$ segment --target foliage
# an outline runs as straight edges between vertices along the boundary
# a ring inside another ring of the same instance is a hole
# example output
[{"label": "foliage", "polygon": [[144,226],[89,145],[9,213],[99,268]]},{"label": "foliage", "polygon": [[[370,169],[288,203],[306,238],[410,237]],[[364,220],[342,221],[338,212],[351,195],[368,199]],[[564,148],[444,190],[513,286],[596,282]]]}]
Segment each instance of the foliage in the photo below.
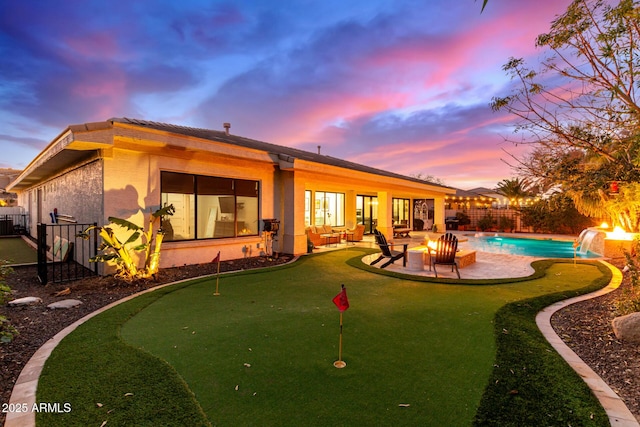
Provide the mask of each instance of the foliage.
[{"label": "foliage", "polygon": [[[129,221],[109,216],[109,223],[133,232],[124,242],[120,241],[111,226],[91,226],[78,236],[88,239],[90,230],[97,229],[103,241],[99,249],[105,253],[91,258],[89,262],[116,262],[117,276],[127,281],[152,277],[158,272],[160,254],[164,233],[162,228],[158,228],[154,240],[153,231],[155,222],[163,216],[172,215],[175,211],[173,204],[157,210],[150,215],[147,230]],[[144,251],[144,267],[140,269],[131,253]],[[135,244],[142,235],[143,240],[142,244]]]},{"label": "foliage", "polygon": [[0,304],[4,304],[8,299],[11,293],[11,289],[5,282],[5,278],[13,271],[11,267],[8,266],[8,261],[4,260],[0,260]]},{"label": "foliage", "polygon": [[410,176],[412,177],[429,183],[441,185],[446,185],[444,181],[442,179],[429,174],[418,173],[416,174],[411,174]]},{"label": "foliage", "polygon": [[471,222],[470,218],[465,212],[459,211],[456,213],[456,217],[458,221],[458,224],[462,226],[469,225]]},{"label": "foliage", "polygon": [[575,207],[571,198],[563,194],[557,193],[546,199],[539,200],[531,205],[521,208],[521,217],[523,225],[533,227],[535,232],[559,233],[568,234],[576,234],[584,229],[594,225],[594,220],[580,213]]},{"label": "foliage", "polygon": [[492,228],[496,223],[491,214],[492,213],[486,213],[484,217],[479,220],[478,220],[477,224],[478,228],[482,231],[486,231]]},{"label": "foliage", "polygon": [[511,179],[504,179],[500,182],[499,182],[494,190],[498,193],[506,197],[511,199],[513,198],[518,199],[535,195],[531,185],[526,179],[516,178]]},{"label": "foliage", "polygon": [[574,0],[563,14],[553,21],[549,32],[538,36],[536,45],[546,50],[539,69],[529,68],[522,59],[511,58],[503,68],[518,84],[514,92],[506,96],[493,98],[491,105],[494,110],[505,110],[519,118],[514,131],[520,135],[515,144],[534,144],[534,149],[523,159],[516,159],[519,173],[543,188],[560,188],[574,200],[576,208],[585,215],[601,217],[609,216],[609,221],[614,225],[621,225],[629,231],[639,231],[640,199],[621,191],[619,195],[611,195],[608,188],[613,181],[621,183],[621,188],[634,186],[640,182],[640,107],[637,96],[640,67],[637,68],[640,8],[634,0],[622,0],[614,7],[601,0]]},{"label": "foliage", "polygon": [[[0,260],[0,304],[4,304],[8,299],[11,294],[11,289],[5,282],[6,276],[12,272],[11,268],[7,266],[8,262],[4,260]],[[0,316],[0,342],[4,343],[12,341],[14,337],[18,332],[9,322],[5,316]]]},{"label": "foliage", "polygon": [[6,343],[11,342],[16,335],[18,335],[18,331],[11,325],[5,316],[0,316],[0,343]]},{"label": "foliage", "polygon": [[498,228],[503,231],[506,231],[511,232],[515,227],[515,222],[513,219],[506,216],[500,216],[499,220],[498,221]]},{"label": "foliage", "polygon": [[632,244],[631,252],[624,251],[627,266],[629,270],[631,282],[631,287],[625,290],[622,298],[616,301],[616,307],[617,311],[620,315],[624,315],[640,311],[640,287],[638,286],[640,281],[640,270],[638,264],[638,256],[640,256],[640,237],[636,237]]}]

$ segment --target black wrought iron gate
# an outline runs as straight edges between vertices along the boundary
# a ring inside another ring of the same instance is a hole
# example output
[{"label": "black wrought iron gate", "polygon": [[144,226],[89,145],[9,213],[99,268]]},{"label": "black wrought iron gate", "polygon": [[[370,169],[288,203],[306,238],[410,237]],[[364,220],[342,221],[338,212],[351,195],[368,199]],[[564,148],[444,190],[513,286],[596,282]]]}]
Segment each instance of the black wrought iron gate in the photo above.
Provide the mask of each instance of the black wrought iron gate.
[{"label": "black wrought iron gate", "polygon": [[90,226],[97,224],[79,224],[75,223],[67,224],[46,224],[38,223],[37,230],[38,278],[42,284],[71,281],[98,274],[98,263],[90,263],[89,259],[97,254],[98,242],[97,230],[92,231],[88,240],[76,236]]}]

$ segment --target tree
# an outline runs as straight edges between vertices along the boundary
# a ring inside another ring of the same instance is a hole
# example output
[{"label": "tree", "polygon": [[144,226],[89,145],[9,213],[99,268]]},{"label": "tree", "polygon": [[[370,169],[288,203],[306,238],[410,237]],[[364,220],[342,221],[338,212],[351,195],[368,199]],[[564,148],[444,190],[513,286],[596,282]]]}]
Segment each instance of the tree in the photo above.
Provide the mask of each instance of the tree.
[{"label": "tree", "polygon": [[521,137],[511,142],[533,144],[533,150],[522,159],[516,159],[516,167],[520,175],[543,187],[556,186],[570,196],[579,211],[590,216],[609,217],[612,223],[624,225],[629,231],[640,231],[640,199],[627,199],[628,195],[621,191],[614,195],[609,190],[612,181],[636,194],[640,181],[640,106],[637,95],[640,79],[640,53],[637,46],[640,41],[640,7],[635,0],[622,0],[615,6],[610,6],[601,0],[574,0],[565,13],[553,21],[549,32],[538,36],[535,44],[547,52],[538,70],[528,68],[522,59],[511,58],[503,68],[518,83],[510,95],[492,98],[491,107],[495,110],[506,110],[519,119],[514,132]]},{"label": "tree", "polygon": [[446,185],[443,180],[432,175],[420,173],[416,173],[418,174],[411,174],[410,176],[417,179],[430,183],[442,185]]},{"label": "tree", "polygon": [[535,195],[530,185],[526,179],[514,178],[512,179],[504,179],[496,185],[495,191],[500,194],[508,198],[513,199],[518,199]]},{"label": "tree", "polygon": [[548,198],[539,200],[528,206],[521,208],[521,217],[523,225],[532,227],[536,232],[577,234],[582,230],[593,225],[593,220],[579,213],[575,207],[571,199],[565,195],[557,193]]}]

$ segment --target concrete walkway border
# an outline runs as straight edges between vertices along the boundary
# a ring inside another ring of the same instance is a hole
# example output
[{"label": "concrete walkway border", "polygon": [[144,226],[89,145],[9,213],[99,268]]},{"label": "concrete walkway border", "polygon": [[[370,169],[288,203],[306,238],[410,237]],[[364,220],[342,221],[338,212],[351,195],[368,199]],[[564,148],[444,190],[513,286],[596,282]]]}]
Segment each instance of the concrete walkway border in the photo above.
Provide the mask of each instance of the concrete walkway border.
[{"label": "concrete walkway border", "polygon": [[547,340],[554,348],[586,383],[600,402],[608,416],[612,427],[640,427],[639,423],[619,396],[574,352],[569,348],[555,332],[551,325],[551,318],[554,313],[572,304],[604,295],[618,288],[622,281],[622,274],[619,269],[604,261],[600,261],[610,269],[613,275],[612,279],[608,286],[594,292],[552,304],[538,313],[536,317],[536,324]]}]

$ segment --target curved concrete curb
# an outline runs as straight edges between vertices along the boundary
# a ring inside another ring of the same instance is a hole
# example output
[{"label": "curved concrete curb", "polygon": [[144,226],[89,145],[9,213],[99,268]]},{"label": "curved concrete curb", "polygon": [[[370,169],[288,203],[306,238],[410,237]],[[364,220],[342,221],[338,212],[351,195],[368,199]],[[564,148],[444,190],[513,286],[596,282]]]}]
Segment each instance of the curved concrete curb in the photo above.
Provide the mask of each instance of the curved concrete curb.
[{"label": "curved concrete curb", "polygon": [[619,396],[573,351],[569,348],[555,332],[551,325],[551,318],[554,313],[563,308],[575,303],[597,297],[608,293],[618,288],[622,281],[622,274],[616,267],[604,261],[600,261],[612,271],[613,277],[608,286],[598,291],[556,303],[544,309],[536,315],[536,324],[547,340],[554,348],[587,384],[598,399],[605,410],[613,427],[640,427],[638,422]]},{"label": "curved concrete curb", "polygon": [[[29,360],[21,372],[13,388],[8,407],[18,410],[7,412],[4,427],[36,427],[35,413],[32,409],[36,403],[36,394],[39,377],[46,361],[59,342],[79,326],[93,317],[109,309],[146,293],[170,286],[189,281],[215,276],[214,274],[190,278],[160,285],[128,296],[105,306],[85,316],[62,330],[40,347]],[[295,257],[290,261],[280,265],[289,265],[300,258]],[[238,271],[231,271],[220,274],[236,273]]]}]

